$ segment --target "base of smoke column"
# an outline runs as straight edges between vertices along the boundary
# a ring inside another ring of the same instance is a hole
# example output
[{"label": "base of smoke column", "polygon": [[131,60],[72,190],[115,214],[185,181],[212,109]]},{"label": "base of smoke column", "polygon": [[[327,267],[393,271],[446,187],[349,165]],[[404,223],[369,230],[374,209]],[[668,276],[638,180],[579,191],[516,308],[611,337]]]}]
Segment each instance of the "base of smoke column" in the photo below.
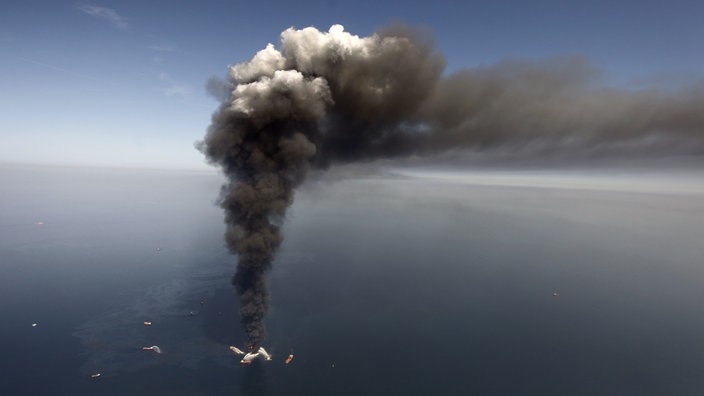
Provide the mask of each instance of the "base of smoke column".
[{"label": "base of smoke column", "polygon": [[240,362],[243,365],[250,365],[255,358],[260,357],[267,361],[271,361],[272,357],[263,347],[259,347],[255,352],[252,346],[247,347],[248,352],[245,352],[234,346],[230,346],[229,349],[234,353],[240,355],[244,355]]}]

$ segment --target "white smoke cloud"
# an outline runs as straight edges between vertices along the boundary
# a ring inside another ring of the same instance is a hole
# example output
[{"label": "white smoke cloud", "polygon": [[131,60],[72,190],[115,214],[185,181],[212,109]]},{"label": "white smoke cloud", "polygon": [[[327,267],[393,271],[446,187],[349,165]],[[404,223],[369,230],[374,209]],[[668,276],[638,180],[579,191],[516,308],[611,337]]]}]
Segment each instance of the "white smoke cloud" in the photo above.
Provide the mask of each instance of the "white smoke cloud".
[{"label": "white smoke cloud", "polygon": [[308,79],[300,72],[293,70],[276,70],[271,77],[261,77],[258,81],[238,85],[233,92],[231,109],[260,123],[268,122],[275,119],[289,118],[304,121],[317,120],[322,118],[325,113],[325,107],[331,102],[329,89],[325,80],[321,78]]},{"label": "white smoke cloud", "polygon": [[265,49],[260,51],[248,62],[238,64],[234,66],[230,67],[230,78],[239,83],[246,83],[254,81],[262,77],[272,77],[275,71],[284,69],[285,64],[285,60],[280,52],[276,50],[272,44],[268,44]]},{"label": "white smoke cloud", "polygon": [[297,30],[293,28],[289,28],[281,34],[281,44],[282,50],[297,70],[308,73],[322,73],[321,66],[341,62],[350,57],[368,57],[377,49],[379,42],[379,37],[375,35],[365,38],[345,32],[343,25],[333,25],[328,32],[322,32],[312,27]]}]

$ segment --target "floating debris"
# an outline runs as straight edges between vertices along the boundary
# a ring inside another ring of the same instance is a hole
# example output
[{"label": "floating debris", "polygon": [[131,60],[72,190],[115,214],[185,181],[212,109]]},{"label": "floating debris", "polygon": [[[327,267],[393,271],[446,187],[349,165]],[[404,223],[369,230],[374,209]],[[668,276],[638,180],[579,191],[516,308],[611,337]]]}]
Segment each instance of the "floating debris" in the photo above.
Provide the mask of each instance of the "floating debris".
[{"label": "floating debris", "polygon": [[36,323],[32,323],[31,326],[33,327],[37,327],[38,324]]},{"label": "floating debris", "polygon": [[162,353],[161,348],[155,345],[153,346],[147,347],[143,347],[142,350],[151,350],[157,353],[157,354],[161,354]]},{"label": "floating debris", "polygon": [[160,247],[156,247],[156,251],[160,251],[163,249]]},{"label": "floating debris", "polygon": [[560,296],[560,293],[558,292],[553,292],[552,295],[554,297],[556,297]]},{"label": "floating debris", "polygon": [[44,224],[44,222],[42,221],[36,221],[35,224],[39,226],[45,225]]}]

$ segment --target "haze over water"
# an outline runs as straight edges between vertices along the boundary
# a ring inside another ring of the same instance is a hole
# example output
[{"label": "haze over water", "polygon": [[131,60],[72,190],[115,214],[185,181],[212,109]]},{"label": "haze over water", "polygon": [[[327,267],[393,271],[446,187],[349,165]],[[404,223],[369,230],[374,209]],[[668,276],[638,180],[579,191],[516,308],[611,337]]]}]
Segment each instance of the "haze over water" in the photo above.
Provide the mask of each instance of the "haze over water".
[{"label": "haze over water", "polygon": [[[2,346],[0,393],[7,394],[283,394],[447,394],[696,395],[702,388],[701,372],[704,365],[701,238],[704,233],[704,180],[700,171],[647,171],[630,169],[513,171],[400,168],[344,173],[344,169],[310,181],[299,190],[282,230],[286,237],[271,270],[272,309],[267,319],[268,337],[264,344],[275,359],[242,368],[227,346],[243,344],[245,337],[238,323],[237,300],[229,281],[236,261],[224,248],[222,214],[214,203],[222,178],[210,173],[3,166],[0,171],[3,188],[0,217],[0,302],[3,311]],[[163,355],[140,350],[145,345],[160,345]],[[296,356],[290,366],[282,363],[292,349]]]}]

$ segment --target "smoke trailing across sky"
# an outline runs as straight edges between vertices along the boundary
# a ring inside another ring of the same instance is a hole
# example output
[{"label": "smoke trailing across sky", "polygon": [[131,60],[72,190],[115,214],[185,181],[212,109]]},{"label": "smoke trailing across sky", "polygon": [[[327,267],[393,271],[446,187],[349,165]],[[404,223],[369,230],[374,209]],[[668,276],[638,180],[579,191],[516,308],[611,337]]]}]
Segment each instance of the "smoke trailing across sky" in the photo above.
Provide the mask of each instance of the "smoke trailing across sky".
[{"label": "smoke trailing across sky", "polygon": [[632,91],[591,87],[597,73],[580,57],[555,58],[538,62],[506,61],[493,66],[463,70],[446,77],[442,75],[445,63],[426,34],[401,25],[385,28],[367,38],[346,33],[341,25],[333,25],[327,33],[312,28],[284,30],[278,51],[271,43],[248,61],[230,67],[228,82],[209,81],[208,88],[223,101],[199,147],[211,163],[221,166],[230,183],[222,188],[220,204],[225,211],[227,245],[239,258],[233,281],[240,299],[241,317],[251,348],[260,345],[265,336],[263,320],[268,310],[270,297],[265,275],[282,240],[280,226],[296,189],[311,167],[327,167],[330,163],[440,152],[450,149],[549,148],[568,151],[593,150],[628,147],[648,154],[667,153],[701,154],[704,150],[704,94],[700,88],[676,91]]}]

